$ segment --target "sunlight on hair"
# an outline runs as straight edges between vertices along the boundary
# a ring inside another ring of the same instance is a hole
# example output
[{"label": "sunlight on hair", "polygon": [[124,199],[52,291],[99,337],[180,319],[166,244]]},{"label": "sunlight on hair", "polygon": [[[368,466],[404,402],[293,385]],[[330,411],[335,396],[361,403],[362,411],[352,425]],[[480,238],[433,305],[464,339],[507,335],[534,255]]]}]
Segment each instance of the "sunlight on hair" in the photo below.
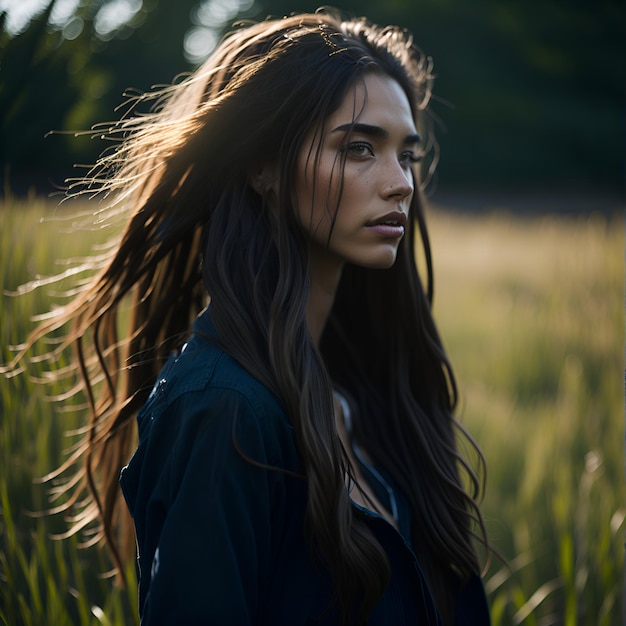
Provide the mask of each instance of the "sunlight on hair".
[{"label": "sunlight on hair", "polygon": [[196,26],[188,31],[184,40],[184,50],[186,59],[195,64],[203,62],[216,47],[224,27],[228,27],[238,15],[251,9],[255,0],[203,0],[192,12],[192,21]]}]

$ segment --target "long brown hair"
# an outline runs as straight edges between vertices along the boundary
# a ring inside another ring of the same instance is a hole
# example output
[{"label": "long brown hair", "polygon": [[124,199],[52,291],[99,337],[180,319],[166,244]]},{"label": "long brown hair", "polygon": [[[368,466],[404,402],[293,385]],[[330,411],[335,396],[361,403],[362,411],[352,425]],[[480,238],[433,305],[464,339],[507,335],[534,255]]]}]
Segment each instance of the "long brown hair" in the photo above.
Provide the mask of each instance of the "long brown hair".
[{"label": "long brown hair", "polygon": [[[37,329],[30,342],[69,323],[66,343],[75,347],[77,369],[90,407],[90,423],[80,447],[61,469],[78,469],[70,483],[75,505],[87,491],[91,496],[79,516],[78,527],[98,525],[118,567],[122,565],[130,529],[118,531],[120,520],[127,519],[120,507],[118,474],[135,444],[134,416],[146,399],[165,357],[182,344],[193,319],[209,301],[221,344],[249,371],[279,397],[292,420],[308,486],[305,537],[333,578],[343,618],[364,622],[389,580],[389,568],[385,553],[361,518],[354,514],[345,487],[346,462],[335,428],[332,395],[333,382],[348,390],[358,415],[355,434],[382,468],[387,470],[410,500],[416,549],[424,564],[440,609],[447,616],[452,575],[465,579],[480,570],[472,541],[475,529],[487,541],[476,500],[480,481],[457,451],[457,436],[466,436],[455,422],[456,385],[430,312],[432,273],[427,232],[419,192],[414,196],[409,225],[394,268],[385,273],[349,267],[344,271],[330,319],[318,352],[308,334],[305,313],[309,291],[307,238],[296,216],[294,184],[297,159],[310,132],[322,136],[325,121],[360,77],[372,71],[393,77],[405,90],[421,133],[432,141],[426,112],[432,81],[431,63],[400,28],[379,28],[362,19],[344,21],[329,11],[248,25],[229,34],[205,64],[180,83],[138,99],[155,104],[151,112],[125,117],[109,129],[109,137],[122,139],[112,152],[104,155],[83,184],[83,191],[109,194],[112,212],[132,212],[120,241],[93,280],[70,304]],[[281,175],[274,210],[250,184],[251,171],[270,162]],[[413,250],[420,240],[425,254],[426,290],[420,282]],[[460,470],[469,476],[472,492],[465,491]],[[121,333],[120,325],[130,310],[130,318]]]}]

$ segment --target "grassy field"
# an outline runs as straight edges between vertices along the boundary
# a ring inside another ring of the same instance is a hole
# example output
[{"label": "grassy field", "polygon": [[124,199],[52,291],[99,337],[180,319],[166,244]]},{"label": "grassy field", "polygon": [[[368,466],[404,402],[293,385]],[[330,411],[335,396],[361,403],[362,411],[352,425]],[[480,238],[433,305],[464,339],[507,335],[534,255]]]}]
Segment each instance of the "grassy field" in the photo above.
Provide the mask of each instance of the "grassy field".
[{"label": "grassy field", "polygon": [[[489,474],[483,508],[491,538],[508,561],[506,565],[493,558],[486,580],[495,625],[621,625],[624,552],[623,409],[623,347],[624,228],[621,216],[612,219],[601,216],[520,218],[501,212],[479,217],[433,210],[430,217],[435,261],[435,313],[458,378],[461,394],[460,417],[484,450]],[[23,376],[0,381],[0,625],[119,625],[136,623],[132,567],[129,562],[130,589],[127,593],[101,574],[110,566],[95,547],[79,550],[76,536],[59,542],[49,538],[67,528],[61,518],[35,515],[47,507],[47,485],[35,480],[56,468],[71,440],[65,433],[78,425],[74,414],[57,413],[45,396],[62,391],[58,385],[45,387]],[[41,200],[8,203],[1,207],[0,274],[4,291],[12,291],[36,277],[64,270],[55,260],[85,256],[93,244],[103,241],[108,231],[80,232],[69,221],[40,221],[53,213]],[[34,313],[46,311],[51,295],[45,287],[17,298],[2,295],[0,334],[4,362],[10,357],[9,346],[24,339]],[[32,375],[44,376],[35,364]]]}]

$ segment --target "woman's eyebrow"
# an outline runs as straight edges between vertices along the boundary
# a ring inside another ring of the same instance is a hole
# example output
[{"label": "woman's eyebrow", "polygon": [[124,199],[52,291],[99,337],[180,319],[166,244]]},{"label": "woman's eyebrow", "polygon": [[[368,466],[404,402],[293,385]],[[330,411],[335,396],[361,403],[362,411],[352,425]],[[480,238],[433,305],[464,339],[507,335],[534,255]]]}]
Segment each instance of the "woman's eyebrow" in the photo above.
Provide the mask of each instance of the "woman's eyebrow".
[{"label": "woman's eyebrow", "polygon": [[[356,123],[349,123],[341,125],[333,129],[332,132],[353,132],[381,139],[387,139],[389,136],[389,132],[380,126],[372,125],[358,122]],[[417,133],[407,135],[402,142],[407,145],[420,143],[422,137]]]}]

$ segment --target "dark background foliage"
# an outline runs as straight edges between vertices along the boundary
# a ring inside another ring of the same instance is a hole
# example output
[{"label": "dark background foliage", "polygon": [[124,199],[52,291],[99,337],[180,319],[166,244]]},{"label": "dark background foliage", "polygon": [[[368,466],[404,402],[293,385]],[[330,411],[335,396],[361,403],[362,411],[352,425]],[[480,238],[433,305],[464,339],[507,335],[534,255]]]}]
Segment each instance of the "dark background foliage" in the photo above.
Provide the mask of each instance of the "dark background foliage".
[{"label": "dark background foliage", "polygon": [[[625,4],[616,0],[419,0],[344,0],[337,6],[350,14],[366,15],[378,23],[396,23],[410,30],[421,48],[435,59],[435,111],[441,121],[438,136],[442,151],[436,184],[442,191],[499,189],[514,192],[622,193],[624,177]],[[177,74],[194,68],[198,61],[188,50],[225,31],[236,19],[250,17],[256,19],[316,8],[319,3],[306,1],[260,0],[82,0],[70,17],[54,21],[55,0],[16,32],[7,27],[6,15],[0,15],[0,157],[5,191],[22,192],[32,187],[46,193],[69,176],[80,174],[72,164],[91,164],[106,146],[102,141],[73,133],[116,118],[125,91],[149,89],[151,85],[171,82]],[[112,30],[103,29],[101,17],[108,4],[110,10],[132,9],[129,20]]]}]

